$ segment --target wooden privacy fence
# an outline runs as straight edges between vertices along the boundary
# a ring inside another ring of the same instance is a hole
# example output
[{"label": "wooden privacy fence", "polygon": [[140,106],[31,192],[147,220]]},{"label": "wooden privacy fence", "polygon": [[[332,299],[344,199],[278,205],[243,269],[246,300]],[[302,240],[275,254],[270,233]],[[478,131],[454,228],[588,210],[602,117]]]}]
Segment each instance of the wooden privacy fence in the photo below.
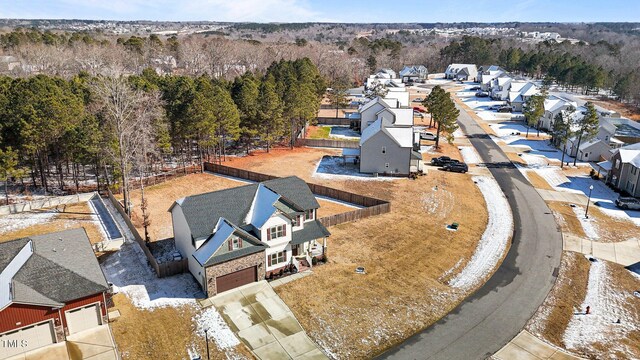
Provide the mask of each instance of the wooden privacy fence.
[{"label": "wooden privacy fence", "polygon": [[[161,174],[158,174],[146,177],[142,180],[145,186],[152,186],[161,183],[190,174],[197,173],[201,172],[201,166],[190,166],[181,168],[177,168]],[[139,189],[141,185],[141,180],[131,180],[129,183],[129,190]],[[121,189],[117,189],[117,193],[121,193]]]},{"label": "wooden privacy fence", "polygon": [[359,141],[334,140],[328,139],[310,139],[298,139],[296,143],[299,146],[319,147],[334,148],[350,148],[359,149]]},{"label": "wooden privacy fence", "polygon": [[127,226],[133,235],[135,240],[143,251],[149,263],[156,273],[159,278],[161,278],[182,273],[188,270],[188,260],[186,259],[170,261],[171,262],[158,263],[158,262],[149,249],[133,224],[131,220],[127,215],[123,207],[110,190],[107,190],[109,199],[124,220]]},{"label": "wooden privacy fence", "polygon": [[350,125],[352,121],[351,119],[345,118],[322,117],[321,117],[317,117],[317,124],[320,125]]},{"label": "wooden privacy fence", "polygon": [[[315,195],[322,196],[345,202],[362,206],[363,208],[317,219],[325,226],[332,226],[390,212],[391,204],[387,201],[332,188],[325,186],[311,183],[307,183],[310,189]],[[279,178],[275,176],[250,171],[212,163],[205,162],[204,165],[205,170],[215,173],[257,182],[260,182]]]}]

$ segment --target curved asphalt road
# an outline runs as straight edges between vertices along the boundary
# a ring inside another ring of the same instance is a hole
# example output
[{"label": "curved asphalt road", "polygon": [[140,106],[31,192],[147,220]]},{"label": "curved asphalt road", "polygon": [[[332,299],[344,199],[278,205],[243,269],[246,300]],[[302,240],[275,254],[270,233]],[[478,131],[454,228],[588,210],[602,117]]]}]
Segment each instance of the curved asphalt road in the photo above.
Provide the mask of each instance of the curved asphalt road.
[{"label": "curved asphalt road", "polygon": [[528,181],[511,163],[502,151],[464,110],[460,109],[459,123],[501,187],[507,197],[513,213],[515,232],[510,249],[504,261],[489,281],[440,321],[378,357],[380,359],[484,359],[496,352],[518,334],[546,297],[556,278],[562,250],[562,238],[553,216],[545,203]]}]

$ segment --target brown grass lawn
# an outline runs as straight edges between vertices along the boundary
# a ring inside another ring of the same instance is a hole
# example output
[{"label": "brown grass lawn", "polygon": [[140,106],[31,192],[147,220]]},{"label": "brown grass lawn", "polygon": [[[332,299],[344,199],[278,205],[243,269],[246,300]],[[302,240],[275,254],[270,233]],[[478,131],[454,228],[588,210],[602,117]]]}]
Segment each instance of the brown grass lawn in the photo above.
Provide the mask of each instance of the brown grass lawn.
[{"label": "brown grass lawn", "polygon": [[[564,252],[558,278],[548,297],[528,323],[526,329],[547,341],[559,347],[565,347],[563,337],[569,323],[573,316],[574,312],[586,310],[581,308],[586,294],[590,267],[590,263],[582,254],[571,252]],[[636,324],[640,323],[640,301],[630,295],[634,291],[640,289],[640,279],[622,266],[611,262],[606,262],[608,279],[616,293],[628,295],[630,300],[623,304],[628,316],[621,320]],[[594,338],[594,342],[585,348],[578,351],[581,355],[591,359],[598,359],[611,358],[610,344],[600,344]],[[635,350],[630,357],[635,359],[640,358],[640,333],[640,327],[634,331],[630,331],[621,341],[629,349]],[[629,358],[625,354],[617,354],[615,358]]]},{"label": "brown grass lawn", "polygon": [[[186,196],[214,191],[243,185],[244,183],[222,177],[213,176],[205,173],[206,174],[193,174],[168,181],[164,183],[145,188],[145,195],[148,201],[148,209],[150,213],[151,224],[149,229],[151,241],[161,240],[166,238],[173,237],[171,215],[168,210],[175,200]],[[133,217],[134,223],[141,235],[144,233],[142,225],[142,213],[140,208],[141,198],[141,194],[140,190],[133,190],[131,198],[134,210]]]},{"label": "brown grass lawn", "polygon": [[539,336],[557,346],[564,347],[563,340],[564,333],[575,311],[578,311],[586,295],[590,262],[581,254],[573,252],[564,252],[558,277],[554,286],[542,305],[526,326],[527,330]]},{"label": "brown grass lawn", "polygon": [[[151,310],[141,310],[132,305],[128,298],[123,294],[116,294],[113,298],[115,307],[108,310],[112,311],[117,309],[120,313],[120,317],[111,322],[112,331],[120,352],[124,359],[188,359],[187,349],[193,349],[206,359],[206,350],[205,339],[195,333],[196,328],[195,323],[192,319],[199,309],[189,306],[178,308],[168,307]],[[226,353],[218,348],[211,339],[209,344],[211,359],[227,359]],[[243,345],[239,345],[231,352],[246,358],[253,358]]]},{"label": "brown grass lawn", "polygon": [[318,199],[320,206],[317,212],[317,217],[320,218],[337,214],[356,210],[356,208],[332,201],[322,199]]},{"label": "brown grass lawn", "polygon": [[506,151],[505,153],[507,157],[511,162],[523,165],[527,165],[527,163],[519,156],[517,152]]},{"label": "brown grass lawn", "polygon": [[597,100],[591,100],[594,104],[599,105],[605,108],[610,109],[619,113],[623,116],[627,117],[636,121],[640,121],[640,108],[631,104],[624,104],[614,100],[605,98],[601,98]]},{"label": "brown grass lawn", "polygon": [[25,237],[53,232],[82,227],[85,229],[92,244],[106,240],[103,235],[100,228],[100,224],[92,219],[93,211],[86,201],[79,203],[48,209],[40,209],[33,212],[52,211],[60,212],[48,221],[25,228],[13,231],[0,233],[0,241],[10,240]]},{"label": "brown grass lawn", "polygon": [[546,190],[554,190],[544,178],[534,171],[528,171],[527,173],[526,171],[526,176],[531,183],[535,188]]},{"label": "brown grass lawn", "polygon": [[[599,242],[621,242],[638,235],[638,227],[631,221],[617,218],[609,216],[604,213],[596,206],[593,205],[589,207],[589,217],[595,219],[595,223],[599,236]],[[547,203],[554,213],[557,221],[560,225],[563,232],[575,235],[583,238],[587,237],[575,213],[568,203],[551,201]],[[579,207],[584,209],[584,205]]]},{"label": "brown grass lawn", "polygon": [[[392,213],[329,228],[332,234],[328,241],[328,264],[314,268],[314,275],[290,283],[278,288],[277,292],[289,306],[313,339],[342,358],[369,358],[438,320],[462,300],[462,295],[438,280],[461,259],[463,266],[473,254],[477,242],[486,227],[487,213],[481,193],[473,184],[469,175],[446,173],[428,166],[429,174],[416,180],[402,179],[382,181],[327,180],[311,177],[315,166],[323,154],[331,154],[333,150],[317,149],[297,149],[292,153],[285,151],[232,160],[228,165],[280,176],[297,175],[308,181],[392,201]],[[441,152],[459,157],[456,146],[444,145]],[[446,231],[444,225],[456,221],[462,225],[458,232]],[[356,275],[354,271],[356,266],[365,266],[367,275]],[[288,166],[279,166],[285,160]]]}]

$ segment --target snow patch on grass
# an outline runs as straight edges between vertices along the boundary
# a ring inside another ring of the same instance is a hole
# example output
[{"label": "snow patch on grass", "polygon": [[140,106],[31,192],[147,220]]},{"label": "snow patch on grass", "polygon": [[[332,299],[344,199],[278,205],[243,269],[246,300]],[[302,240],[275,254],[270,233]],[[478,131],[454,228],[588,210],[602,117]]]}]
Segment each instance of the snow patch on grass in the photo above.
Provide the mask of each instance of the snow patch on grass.
[{"label": "snow patch on grass", "polygon": [[14,214],[12,214],[0,217],[0,234],[11,232],[47,222],[60,213],[55,210],[50,210],[48,211],[41,211],[25,212]]},{"label": "snow patch on grass", "polygon": [[450,212],[453,206],[454,202],[453,194],[450,192],[442,188],[434,187],[431,191],[425,192],[422,199],[423,201],[423,206],[426,211],[431,214],[439,213],[440,214],[446,214]]},{"label": "snow patch on grass", "polygon": [[482,162],[482,161],[479,155],[473,146],[460,146],[459,149],[465,163],[470,164],[477,164]]},{"label": "snow patch on grass", "polygon": [[488,223],[473,256],[462,271],[449,281],[450,286],[467,290],[472,288],[486,277],[492,271],[503,256],[513,232],[513,219],[510,207],[499,185],[493,178],[481,176],[474,176],[473,179],[482,193],[487,205],[488,215]]},{"label": "snow patch on grass", "polygon": [[214,339],[219,348],[224,349],[231,348],[239,345],[239,341],[235,335],[230,329],[218,312],[214,307],[210,307],[196,315],[193,319],[197,325],[196,333],[201,337],[205,337],[205,330],[207,330],[208,337]]},{"label": "snow patch on grass", "polygon": [[346,165],[341,156],[333,156],[325,155],[319,162],[313,175],[311,176],[318,178],[338,180],[345,180],[376,181],[391,181],[400,179],[402,178],[386,177],[382,176],[376,177],[372,175],[359,172],[359,166],[347,161]]},{"label": "snow patch on grass", "polygon": [[[628,320],[634,319],[625,308],[625,304],[637,300],[629,293],[620,293],[612,285],[608,268],[604,261],[596,261],[591,263],[586,297],[580,308],[574,314],[563,336],[563,340],[567,348],[571,350],[591,348],[596,343],[603,344],[608,351],[611,358],[619,358],[619,352],[629,354],[633,351],[621,340],[625,338],[629,332],[637,331],[637,325]],[[586,306],[590,306],[590,314],[585,314]],[[619,318],[621,323],[616,323]]]},{"label": "snow patch on grass", "polygon": [[586,213],[586,209],[580,206],[576,206],[571,208],[572,209],[580,223],[586,236],[591,240],[598,241],[600,238],[597,226],[595,220],[592,218],[585,218]]}]

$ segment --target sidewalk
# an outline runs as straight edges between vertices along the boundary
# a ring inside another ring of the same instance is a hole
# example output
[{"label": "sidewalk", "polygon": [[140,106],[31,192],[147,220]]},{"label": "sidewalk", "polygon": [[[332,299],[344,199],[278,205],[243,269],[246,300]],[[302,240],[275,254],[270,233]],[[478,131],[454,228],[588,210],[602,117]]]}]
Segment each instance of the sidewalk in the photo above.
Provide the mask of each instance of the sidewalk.
[{"label": "sidewalk", "polygon": [[605,243],[581,238],[573,235],[563,234],[563,250],[577,252],[620,264],[624,266],[629,266],[640,262],[640,240],[635,239],[614,243]]},{"label": "sidewalk", "polygon": [[514,359],[523,360],[544,360],[548,359],[553,360],[562,360],[583,359],[581,358],[570,354],[559,348],[553,346],[537,338],[527,331],[523,330],[510,342],[495,354],[491,358],[498,360],[510,360]]}]

